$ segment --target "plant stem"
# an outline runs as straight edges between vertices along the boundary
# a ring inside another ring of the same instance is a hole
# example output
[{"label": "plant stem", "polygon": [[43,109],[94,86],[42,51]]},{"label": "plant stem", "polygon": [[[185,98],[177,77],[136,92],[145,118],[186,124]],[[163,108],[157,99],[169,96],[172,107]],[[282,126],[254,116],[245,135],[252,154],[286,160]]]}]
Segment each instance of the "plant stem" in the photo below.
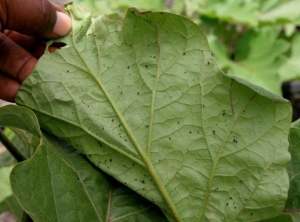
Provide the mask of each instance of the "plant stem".
[{"label": "plant stem", "polygon": [[18,162],[22,162],[22,161],[26,160],[24,157],[18,150],[4,134],[1,129],[0,132],[0,140],[2,143],[10,153]]}]

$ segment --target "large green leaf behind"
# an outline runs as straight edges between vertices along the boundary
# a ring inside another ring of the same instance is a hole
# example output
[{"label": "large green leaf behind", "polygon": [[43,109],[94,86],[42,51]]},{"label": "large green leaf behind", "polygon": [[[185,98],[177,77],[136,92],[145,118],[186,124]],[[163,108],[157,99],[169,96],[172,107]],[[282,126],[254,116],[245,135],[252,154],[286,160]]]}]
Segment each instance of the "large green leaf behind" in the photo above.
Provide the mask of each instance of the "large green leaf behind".
[{"label": "large green leaf behind", "polygon": [[[20,204],[35,222],[59,221],[91,221],[95,222],[108,221],[166,221],[163,215],[157,207],[124,186],[116,182],[99,171],[89,162],[85,156],[81,154],[69,145],[45,133],[43,135],[39,130],[39,125],[33,112],[25,108],[14,106],[7,106],[0,109],[0,122],[7,117],[5,125],[9,126],[13,125],[18,128],[32,132],[35,136],[40,137],[40,145],[34,154],[30,159],[16,165],[13,169],[11,175],[11,185],[14,193]],[[18,203],[11,195],[9,180],[1,181],[0,204],[0,210],[3,210],[3,205],[9,206],[9,210],[16,214],[21,210],[19,206],[13,203]],[[0,168],[0,178],[8,178],[10,171],[5,168]],[[3,198],[5,194],[8,198]]]},{"label": "large green leaf behind", "polygon": [[17,102],[34,110],[37,115],[43,129],[66,140],[83,153],[97,166],[103,170],[159,206],[170,221],[254,221],[279,215],[284,206],[288,187],[288,178],[285,168],[289,160],[287,136],[290,123],[291,110],[289,104],[279,97],[240,79],[228,77],[220,72],[211,55],[206,38],[196,24],[181,16],[160,12],[140,12],[129,8],[126,17],[122,23],[103,15],[93,20],[90,14],[70,3],[66,8],[73,21],[73,30],[67,37],[56,40],[67,44],[62,48],[41,58],[34,72],[24,83],[18,94]]}]

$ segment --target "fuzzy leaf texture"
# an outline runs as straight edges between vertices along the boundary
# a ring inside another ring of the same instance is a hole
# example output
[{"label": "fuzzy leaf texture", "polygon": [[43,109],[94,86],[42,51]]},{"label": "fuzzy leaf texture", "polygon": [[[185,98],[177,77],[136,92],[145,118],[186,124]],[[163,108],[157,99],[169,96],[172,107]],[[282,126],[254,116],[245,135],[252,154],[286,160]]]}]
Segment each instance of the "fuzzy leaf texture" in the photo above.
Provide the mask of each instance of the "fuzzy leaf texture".
[{"label": "fuzzy leaf texture", "polygon": [[35,70],[22,86],[17,97],[17,103],[28,107],[36,113],[42,128],[66,140],[83,153],[98,167],[157,205],[162,209],[169,221],[253,221],[278,216],[284,207],[288,188],[288,176],[285,168],[290,159],[287,139],[291,116],[291,106],[282,98],[240,79],[224,75],[219,69],[212,58],[206,38],[197,25],[182,16],[160,12],[140,12],[134,9],[129,9],[122,23],[107,16],[91,17],[90,13],[73,4],[67,4],[66,10],[72,18],[73,30],[68,36],[57,40],[67,45],[53,53],[47,53],[40,60]]},{"label": "fuzzy leaf texture", "polygon": [[[23,208],[31,217],[36,222],[60,221],[64,222],[77,221],[92,221],[94,222],[109,221],[113,222],[118,221],[166,221],[166,219],[157,207],[124,186],[116,182],[99,171],[89,162],[85,156],[81,154],[65,142],[56,139],[46,133],[39,132],[39,125],[33,112],[26,108],[14,106],[6,106],[0,109],[0,123],[9,126],[13,125],[21,129],[29,131],[41,139],[39,146],[34,154],[30,159],[16,165],[13,169],[11,175],[11,184],[14,194]],[[18,210],[14,207],[11,212]],[[5,168],[0,168],[0,177],[2,172],[1,170]],[[20,125],[16,125],[17,121]]]}]

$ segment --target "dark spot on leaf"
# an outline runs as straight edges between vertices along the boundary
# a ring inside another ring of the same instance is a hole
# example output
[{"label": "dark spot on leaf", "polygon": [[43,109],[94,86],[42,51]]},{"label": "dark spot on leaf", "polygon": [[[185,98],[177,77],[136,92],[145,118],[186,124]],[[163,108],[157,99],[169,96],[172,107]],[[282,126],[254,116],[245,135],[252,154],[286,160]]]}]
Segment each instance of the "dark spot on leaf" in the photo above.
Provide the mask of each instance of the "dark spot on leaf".
[{"label": "dark spot on leaf", "polygon": [[134,166],[135,164],[136,163],[131,164]]},{"label": "dark spot on leaf", "polygon": [[114,122],[114,119],[112,119],[112,122]]},{"label": "dark spot on leaf", "polygon": [[129,66],[126,67],[129,69]]},{"label": "dark spot on leaf", "polygon": [[159,14],[164,14],[162,12]]},{"label": "dark spot on leaf", "polygon": [[110,159],[110,162],[112,162],[112,159]]},{"label": "dark spot on leaf", "polygon": [[212,132],[215,136],[215,134],[216,133],[214,129],[213,131]]},{"label": "dark spot on leaf", "polygon": [[145,67],[148,68],[147,64]]},{"label": "dark spot on leaf", "polygon": [[229,198],[232,199],[232,197]]},{"label": "dark spot on leaf", "polygon": [[192,131],[189,131],[190,134],[192,134]]},{"label": "dark spot on leaf", "polygon": [[144,185],[145,181],[144,180],[141,181]]},{"label": "dark spot on leaf", "polygon": [[184,51],[183,55],[187,54],[185,53]]},{"label": "dark spot on leaf", "polygon": [[171,140],[171,137],[169,137],[169,140]]},{"label": "dark spot on leaf", "polygon": [[146,128],[150,127],[148,126],[150,125],[146,125]]},{"label": "dark spot on leaf", "polygon": [[251,217],[253,214],[254,213],[250,213]]},{"label": "dark spot on leaf", "polygon": [[226,205],[227,207],[229,203],[226,203]]},{"label": "dark spot on leaf", "polygon": [[210,64],[210,62],[206,63],[209,64]]},{"label": "dark spot on leaf", "polygon": [[137,96],[138,95],[141,93],[137,92]]},{"label": "dark spot on leaf", "polygon": [[66,71],[69,72],[69,70]]}]

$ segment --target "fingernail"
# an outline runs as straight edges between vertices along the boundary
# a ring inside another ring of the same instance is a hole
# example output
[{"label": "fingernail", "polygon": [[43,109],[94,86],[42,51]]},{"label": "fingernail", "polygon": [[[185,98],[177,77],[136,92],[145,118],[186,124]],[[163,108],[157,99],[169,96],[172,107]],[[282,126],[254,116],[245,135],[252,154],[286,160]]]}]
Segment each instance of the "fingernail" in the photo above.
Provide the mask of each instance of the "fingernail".
[{"label": "fingernail", "polygon": [[72,25],[72,22],[70,17],[64,13],[58,11],[56,12],[57,16],[57,20],[53,30],[54,33],[59,36],[63,36],[67,34],[68,34],[71,29]]}]

